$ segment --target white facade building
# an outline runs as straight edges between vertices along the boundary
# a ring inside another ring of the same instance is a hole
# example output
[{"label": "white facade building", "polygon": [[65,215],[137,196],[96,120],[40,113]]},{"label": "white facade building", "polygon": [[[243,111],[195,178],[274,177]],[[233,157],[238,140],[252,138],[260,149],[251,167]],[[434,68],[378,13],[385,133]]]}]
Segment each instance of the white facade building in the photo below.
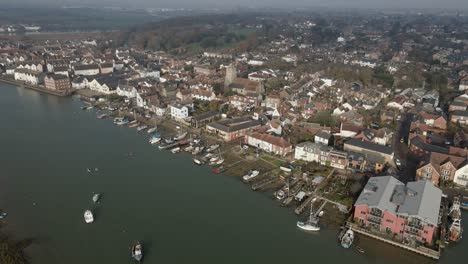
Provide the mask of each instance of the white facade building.
[{"label": "white facade building", "polygon": [[178,120],[182,120],[188,117],[189,115],[189,110],[187,106],[179,105],[170,105],[170,113],[172,118]]}]

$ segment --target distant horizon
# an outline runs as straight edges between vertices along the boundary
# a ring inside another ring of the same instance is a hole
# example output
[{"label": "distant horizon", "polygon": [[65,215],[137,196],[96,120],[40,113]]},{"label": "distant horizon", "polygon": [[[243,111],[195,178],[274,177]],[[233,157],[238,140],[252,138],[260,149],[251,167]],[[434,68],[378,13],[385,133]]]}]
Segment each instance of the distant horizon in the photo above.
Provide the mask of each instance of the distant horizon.
[{"label": "distant horizon", "polygon": [[181,9],[204,10],[231,10],[246,9],[279,10],[295,10],[302,9],[306,10],[315,9],[329,9],[344,10],[348,9],[357,10],[382,10],[415,11],[419,10],[442,11],[468,11],[468,0],[447,0],[442,2],[434,0],[394,0],[390,2],[382,0],[330,0],[326,1],[308,0],[291,0],[287,2],[276,0],[239,0],[235,2],[220,0],[201,0],[197,1],[181,0],[162,0],[155,3],[149,0],[134,0],[130,2],[123,0],[103,0],[99,1],[85,0],[15,0],[13,4],[11,0],[0,0],[0,7],[15,8],[31,8],[36,7],[59,8],[67,7],[70,8],[99,8],[132,9]]}]

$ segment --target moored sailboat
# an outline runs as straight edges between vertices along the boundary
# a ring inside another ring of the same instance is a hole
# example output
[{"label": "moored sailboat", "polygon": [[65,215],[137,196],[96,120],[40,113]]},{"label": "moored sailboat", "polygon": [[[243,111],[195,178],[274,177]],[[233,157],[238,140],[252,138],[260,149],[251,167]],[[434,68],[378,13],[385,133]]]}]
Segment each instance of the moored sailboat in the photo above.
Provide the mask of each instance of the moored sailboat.
[{"label": "moored sailboat", "polygon": [[303,230],[308,231],[318,231],[320,230],[320,226],[318,225],[319,219],[313,214],[315,214],[313,210],[313,202],[311,202],[310,209],[310,213],[307,221],[305,222],[298,221],[296,226]]}]

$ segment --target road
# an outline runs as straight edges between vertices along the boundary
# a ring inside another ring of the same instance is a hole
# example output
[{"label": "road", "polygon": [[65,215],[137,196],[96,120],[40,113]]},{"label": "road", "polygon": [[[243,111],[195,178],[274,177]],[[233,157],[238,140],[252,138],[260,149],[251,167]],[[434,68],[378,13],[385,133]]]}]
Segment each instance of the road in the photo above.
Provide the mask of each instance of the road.
[{"label": "road", "polygon": [[[394,135],[393,140],[393,144],[394,154],[395,160],[399,159],[401,163],[398,174],[398,179],[404,183],[415,180],[415,174],[417,166],[419,161],[413,157],[408,152],[408,138],[411,122],[413,118],[413,114],[409,113],[401,113],[401,120],[397,124],[397,128]],[[404,139],[403,143],[399,141],[403,138]]]}]

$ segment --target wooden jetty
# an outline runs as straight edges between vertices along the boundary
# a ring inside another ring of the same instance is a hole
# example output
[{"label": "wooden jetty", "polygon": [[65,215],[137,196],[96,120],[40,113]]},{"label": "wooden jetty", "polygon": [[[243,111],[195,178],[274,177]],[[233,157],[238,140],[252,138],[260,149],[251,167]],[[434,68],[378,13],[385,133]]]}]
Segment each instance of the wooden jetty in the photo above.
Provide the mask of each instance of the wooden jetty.
[{"label": "wooden jetty", "polygon": [[308,205],[309,207],[311,202],[315,196],[313,195],[310,196],[302,203],[295,209],[295,213],[296,215],[300,215],[305,209]]},{"label": "wooden jetty", "polygon": [[256,182],[251,186],[252,190],[255,191],[260,189],[266,186],[279,180],[279,177],[275,176],[271,176],[273,177],[269,177]]}]

